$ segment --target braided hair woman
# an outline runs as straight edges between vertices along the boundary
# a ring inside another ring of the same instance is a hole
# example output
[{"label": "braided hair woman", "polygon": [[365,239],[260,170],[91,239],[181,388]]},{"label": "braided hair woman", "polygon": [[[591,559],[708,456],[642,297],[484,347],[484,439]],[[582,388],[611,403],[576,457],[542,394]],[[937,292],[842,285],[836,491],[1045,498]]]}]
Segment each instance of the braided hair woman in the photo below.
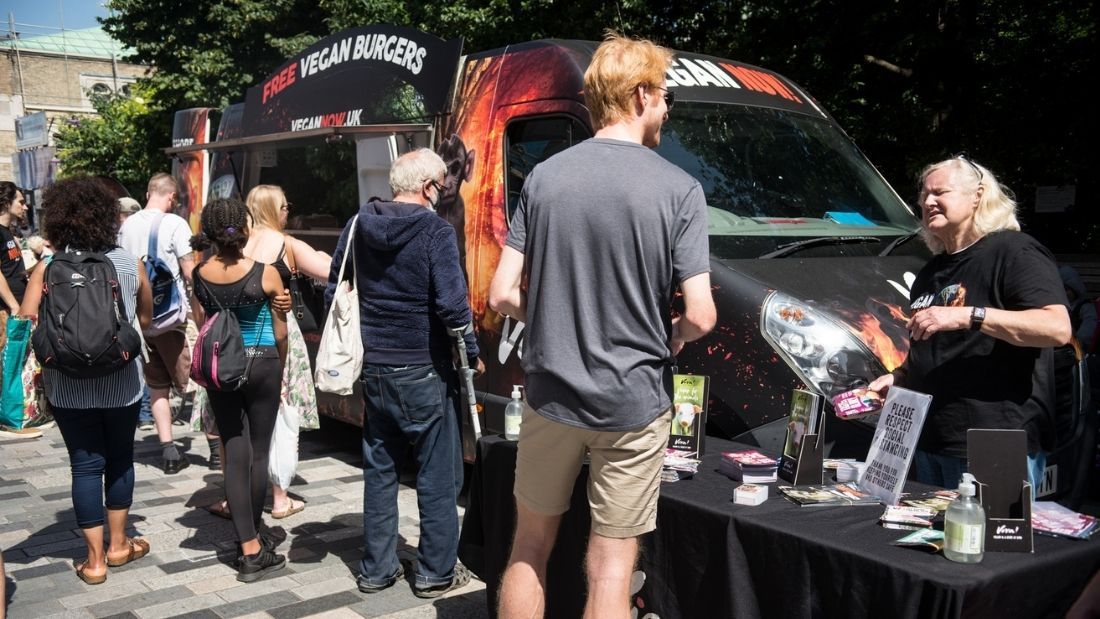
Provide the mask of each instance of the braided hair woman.
[{"label": "braided hair woman", "polygon": [[237,199],[215,199],[205,206],[201,216],[201,233],[192,238],[192,247],[200,251],[212,246],[215,255],[196,267],[193,310],[200,325],[206,313],[223,308],[234,313],[239,321],[246,352],[251,361],[247,382],[237,391],[208,391],[210,404],[225,451],[225,478],[226,494],[240,546],[241,557],[238,563],[238,581],[251,582],[285,566],[285,556],[274,554],[274,544],[261,536],[260,529],[268,482],[268,456],[280,395],[280,384],[286,353],[286,315],[272,307],[272,302],[284,289],[276,268],[245,257],[243,251],[248,239],[251,221],[246,205]]}]

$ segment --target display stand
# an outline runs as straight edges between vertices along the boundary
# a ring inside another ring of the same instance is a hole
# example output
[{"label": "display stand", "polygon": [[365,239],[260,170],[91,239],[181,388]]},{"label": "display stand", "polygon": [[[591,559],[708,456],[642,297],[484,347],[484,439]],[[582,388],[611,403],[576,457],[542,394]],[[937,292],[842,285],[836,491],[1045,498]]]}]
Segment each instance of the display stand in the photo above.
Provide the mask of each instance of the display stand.
[{"label": "display stand", "polygon": [[[804,485],[814,485],[823,483],[824,420],[822,418],[821,396],[813,393],[795,389],[792,395],[791,412],[787,438],[779,469],[779,477],[795,486]],[[800,422],[810,431],[797,436],[795,426]]]},{"label": "display stand", "polygon": [[1032,499],[1032,486],[1027,477],[1027,434],[1022,430],[969,429],[967,434],[968,448],[968,470],[979,481],[978,498],[986,513],[985,550],[1000,552],[1034,552],[1031,517]]}]

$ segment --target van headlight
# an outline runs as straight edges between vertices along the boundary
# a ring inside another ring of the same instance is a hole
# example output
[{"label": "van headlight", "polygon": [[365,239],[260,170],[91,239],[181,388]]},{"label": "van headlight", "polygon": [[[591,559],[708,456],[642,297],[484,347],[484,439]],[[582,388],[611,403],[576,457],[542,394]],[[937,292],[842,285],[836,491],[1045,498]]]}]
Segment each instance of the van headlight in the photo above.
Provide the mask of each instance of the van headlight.
[{"label": "van headlight", "polygon": [[860,340],[829,315],[812,307],[806,303],[781,292],[772,292],[763,304],[761,315],[761,329],[765,338],[806,384],[827,397],[867,384],[886,371],[882,364]]}]

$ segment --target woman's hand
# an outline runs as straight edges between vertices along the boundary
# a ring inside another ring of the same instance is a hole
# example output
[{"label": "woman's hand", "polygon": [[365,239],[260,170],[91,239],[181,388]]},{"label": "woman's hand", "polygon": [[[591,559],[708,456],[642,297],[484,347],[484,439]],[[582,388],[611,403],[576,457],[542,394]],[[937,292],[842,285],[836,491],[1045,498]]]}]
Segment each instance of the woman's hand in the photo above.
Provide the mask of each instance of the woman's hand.
[{"label": "woman's hand", "polygon": [[908,322],[907,327],[910,332],[912,339],[917,341],[926,340],[936,333],[946,331],[969,329],[971,317],[972,307],[953,307],[933,306],[915,312]]},{"label": "woman's hand", "polygon": [[281,293],[272,298],[271,304],[273,309],[282,313],[287,313],[292,309],[292,305],[290,291],[284,288]]}]

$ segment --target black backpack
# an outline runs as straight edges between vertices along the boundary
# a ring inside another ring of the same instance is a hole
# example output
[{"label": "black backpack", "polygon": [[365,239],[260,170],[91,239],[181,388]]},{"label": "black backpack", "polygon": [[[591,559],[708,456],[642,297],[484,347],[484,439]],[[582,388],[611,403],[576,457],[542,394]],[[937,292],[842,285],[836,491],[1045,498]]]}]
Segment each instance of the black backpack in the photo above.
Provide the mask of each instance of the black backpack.
[{"label": "black backpack", "polygon": [[118,371],[140,354],[141,337],[126,315],[116,271],[112,260],[103,253],[68,251],[54,254],[46,268],[37,326],[32,335],[32,345],[36,358],[43,367],[55,369],[72,378],[82,379],[106,376]]},{"label": "black backpack", "polygon": [[221,306],[216,297],[198,273],[200,265],[194,269],[196,286],[201,285],[210,299],[217,305],[218,311],[207,317],[199,332],[192,351],[190,376],[196,383],[209,390],[216,391],[235,391],[246,385],[253,357],[247,354],[238,319],[232,310]]}]

